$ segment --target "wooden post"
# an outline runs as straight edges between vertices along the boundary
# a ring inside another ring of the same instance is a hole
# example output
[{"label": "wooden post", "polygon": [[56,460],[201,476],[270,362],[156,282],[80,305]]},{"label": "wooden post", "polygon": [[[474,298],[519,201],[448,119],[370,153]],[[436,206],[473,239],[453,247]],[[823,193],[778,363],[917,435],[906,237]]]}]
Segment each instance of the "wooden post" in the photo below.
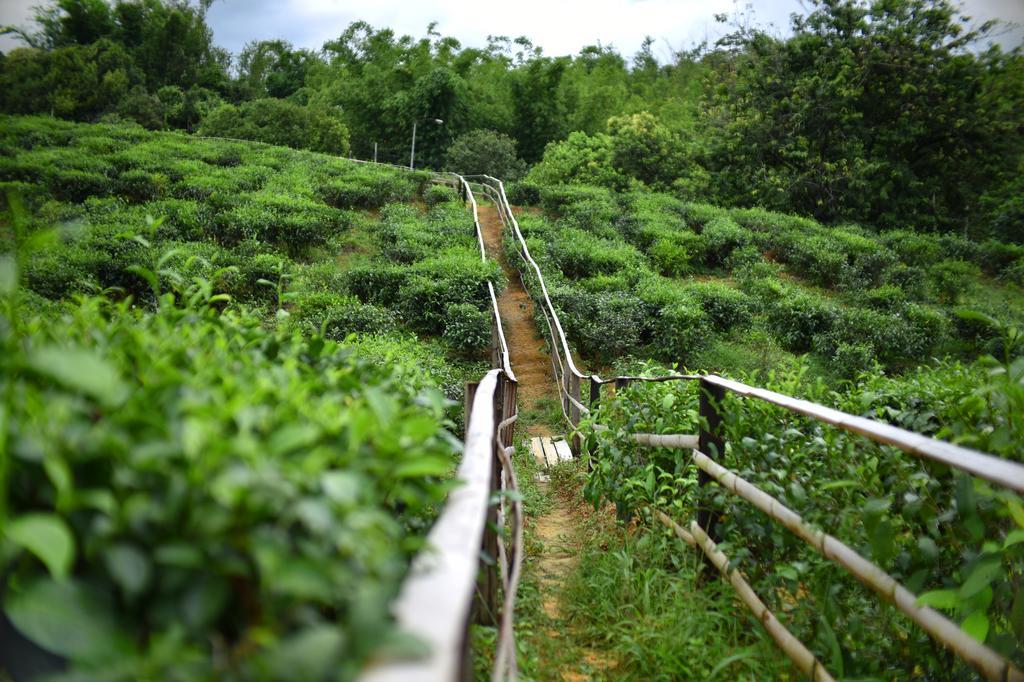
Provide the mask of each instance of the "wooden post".
[{"label": "wooden post", "polygon": [[491,319],[491,368],[499,368],[502,366],[501,359],[501,347],[498,329],[499,322],[492,310]]},{"label": "wooden post", "polygon": [[[721,404],[725,396],[725,389],[701,378],[699,386],[699,412],[701,419],[698,444],[699,450],[711,459],[720,461],[724,458],[725,442],[722,433],[722,425]],[[719,538],[716,529],[718,515],[714,512],[710,498],[710,484],[712,477],[702,470],[698,472],[699,495],[700,499],[697,515],[697,523],[713,541],[718,542]],[[714,575],[715,567],[705,556],[705,576]]]},{"label": "wooden post", "polygon": [[562,389],[560,397],[562,404],[563,413],[566,415],[570,415],[569,408],[570,404],[568,398],[570,389],[569,378],[569,371],[566,363],[563,364],[561,381]]},{"label": "wooden post", "polygon": [[579,458],[581,452],[581,444],[578,429],[581,418],[581,412],[577,404],[580,402],[581,392],[580,380],[575,373],[570,372],[569,377],[569,394],[575,402],[569,401],[569,413],[573,428],[571,444],[574,455]]},{"label": "wooden post", "polygon": [[[592,413],[599,406],[600,400],[600,396],[601,384],[596,381],[594,377],[591,377],[590,382],[590,392],[589,405]],[[593,472],[594,469],[594,451],[591,449],[588,453],[588,469]]]},{"label": "wooden post", "polygon": [[465,384],[464,397],[464,432],[463,437],[465,438],[469,431],[470,420],[472,408],[472,404],[479,384],[479,382],[468,382]]},{"label": "wooden post", "polygon": [[[478,601],[476,623],[493,627],[499,623],[498,604],[499,573],[498,566],[498,508],[496,503],[489,503],[483,537],[481,570],[478,585]],[[501,463],[497,451],[497,440],[492,437],[491,444],[492,460],[491,464],[490,491],[492,499],[501,488]],[[503,396],[505,377],[499,373],[494,395],[493,410],[495,434],[503,412]]]}]

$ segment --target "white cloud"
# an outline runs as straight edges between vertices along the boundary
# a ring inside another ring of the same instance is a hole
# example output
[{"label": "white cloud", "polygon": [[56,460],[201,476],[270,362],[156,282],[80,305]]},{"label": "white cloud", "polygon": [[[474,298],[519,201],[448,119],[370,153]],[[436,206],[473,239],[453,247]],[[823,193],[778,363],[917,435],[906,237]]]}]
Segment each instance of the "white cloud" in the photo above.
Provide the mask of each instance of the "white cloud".
[{"label": "white cloud", "polygon": [[[713,40],[722,34],[724,28],[713,20],[716,13],[729,12],[748,3],[742,0],[626,0],[518,0],[481,6],[458,0],[432,0],[426,3],[395,0],[354,1],[322,0],[216,0],[207,15],[216,43],[236,53],[251,39],[283,38],[300,47],[319,49],[325,41],[338,37],[352,21],[363,20],[377,28],[390,27],[399,35],[423,36],[429,23],[437,20],[440,33],[457,38],[465,45],[483,46],[487,35],[527,36],[548,55],[574,54],[588,44],[613,45],[627,58],[636,52],[647,34],[655,38],[656,55],[666,60],[674,49],[686,48],[705,39]],[[967,14],[980,21],[996,17],[1024,24],[1024,2],[1020,0],[968,0],[963,3]],[[804,11],[800,0],[752,0],[755,22],[761,25],[771,23],[784,32],[790,13]],[[0,25],[26,25],[31,19],[31,8],[43,0],[0,0]],[[1024,41],[1024,30],[1019,26],[1000,41],[1006,46]],[[19,45],[11,37],[0,37],[0,51]]]}]

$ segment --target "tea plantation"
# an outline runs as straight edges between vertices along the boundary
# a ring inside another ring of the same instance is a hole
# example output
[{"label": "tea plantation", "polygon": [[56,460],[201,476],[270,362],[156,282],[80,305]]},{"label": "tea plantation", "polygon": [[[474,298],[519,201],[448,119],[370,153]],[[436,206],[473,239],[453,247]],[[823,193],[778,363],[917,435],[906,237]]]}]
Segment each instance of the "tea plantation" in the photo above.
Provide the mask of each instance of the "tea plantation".
[{"label": "tea plantation", "polygon": [[524,215],[520,225],[544,274],[567,331],[582,354],[601,366],[628,355],[709,371],[795,367],[804,353],[817,373],[833,379],[851,378],[862,372],[891,374],[941,356],[970,360],[987,353],[1003,354],[1001,327],[1024,322],[1024,247],[991,239],[979,242],[952,235],[905,231],[876,232],[853,225],[827,227],[808,219],[756,209],[727,209],[681,201],[669,195],[646,192],[617,194],[594,186],[521,184],[510,187],[512,203],[533,203],[542,211]]},{"label": "tea plantation", "polygon": [[4,197],[0,222],[0,368],[4,397],[0,405],[0,512],[5,614],[34,645],[20,643],[13,671],[21,677],[70,665],[67,679],[319,679],[328,673],[351,679],[375,650],[411,646],[392,632],[388,606],[446,493],[459,455],[463,382],[480,376],[490,332],[486,281],[501,282],[500,269],[480,259],[471,217],[450,188],[428,184],[429,175],[370,167],[327,156],[268,146],[148,132],[134,125],[84,125],[43,118],[0,118],[0,178]]},{"label": "tea plantation", "polygon": [[[665,376],[672,369],[710,371],[1018,461],[1024,459],[1024,280],[1024,246],[917,232],[875,232],[852,225],[827,228],[811,220],[759,210],[718,208],[654,193],[614,194],[599,187],[519,184],[511,187],[512,200],[536,205],[518,219],[568,336],[588,368],[611,374]],[[596,514],[612,503],[621,519],[636,517],[653,537],[624,539],[620,557],[601,550],[585,555],[572,579],[573,620],[585,634],[584,646],[609,646],[630,675],[702,675],[733,653],[713,637],[697,640],[696,648],[721,647],[700,664],[675,637],[679,606],[645,599],[638,584],[672,584],[667,575],[690,570],[692,550],[659,532],[653,509],[684,520],[706,505],[720,512],[717,529],[728,558],[833,674],[859,679],[971,679],[971,670],[911,623],[785,529],[720,487],[699,487],[695,465],[678,451],[639,447],[631,433],[696,433],[701,427],[695,382],[633,384],[603,398],[584,426],[593,468],[577,479]],[[717,461],[798,512],[813,525],[842,538],[976,638],[1020,665],[1024,648],[1024,598],[1018,584],[1024,559],[1024,508],[1016,494],[771,405],[729,394],[721,405],[726,448]],[[741,667],[755,680],[785,674],[752,648]],[[703,629],[733,615],[709,610],[699,624]],[[643,555],[645,568],[623,568],[626,556]]]}]

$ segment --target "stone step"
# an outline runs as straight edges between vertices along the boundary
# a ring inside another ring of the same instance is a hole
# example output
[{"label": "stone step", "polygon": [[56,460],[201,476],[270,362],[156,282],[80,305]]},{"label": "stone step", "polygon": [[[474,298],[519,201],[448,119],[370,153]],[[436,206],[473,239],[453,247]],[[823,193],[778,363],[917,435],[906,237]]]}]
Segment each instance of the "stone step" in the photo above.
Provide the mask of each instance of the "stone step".
[{"label": "stone step", "polygon": [[571,450],[567,441],[563,438],[558,438],[556,441],[549,437],[535,437],[531,439],[530,447],[535,459],[542,469],[550,468],[563,461],[569,461],[573,459]]}]

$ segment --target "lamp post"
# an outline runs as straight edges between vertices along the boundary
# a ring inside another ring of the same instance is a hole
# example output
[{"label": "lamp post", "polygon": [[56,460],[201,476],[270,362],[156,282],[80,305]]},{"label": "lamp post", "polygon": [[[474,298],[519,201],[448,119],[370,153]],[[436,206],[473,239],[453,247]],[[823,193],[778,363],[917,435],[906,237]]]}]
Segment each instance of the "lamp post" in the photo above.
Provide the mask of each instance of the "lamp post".
[{"label": "lamp post", "polygon": [[[414,161],[417,125],[417,121],[414,120],[412,131],[412,140],[410,158],[409,169],[414,170]],[[432,119],[426,119],[427,121],[432,122],[437,125],[443,125],[444,121],[441,119],[436,118]]]}]

